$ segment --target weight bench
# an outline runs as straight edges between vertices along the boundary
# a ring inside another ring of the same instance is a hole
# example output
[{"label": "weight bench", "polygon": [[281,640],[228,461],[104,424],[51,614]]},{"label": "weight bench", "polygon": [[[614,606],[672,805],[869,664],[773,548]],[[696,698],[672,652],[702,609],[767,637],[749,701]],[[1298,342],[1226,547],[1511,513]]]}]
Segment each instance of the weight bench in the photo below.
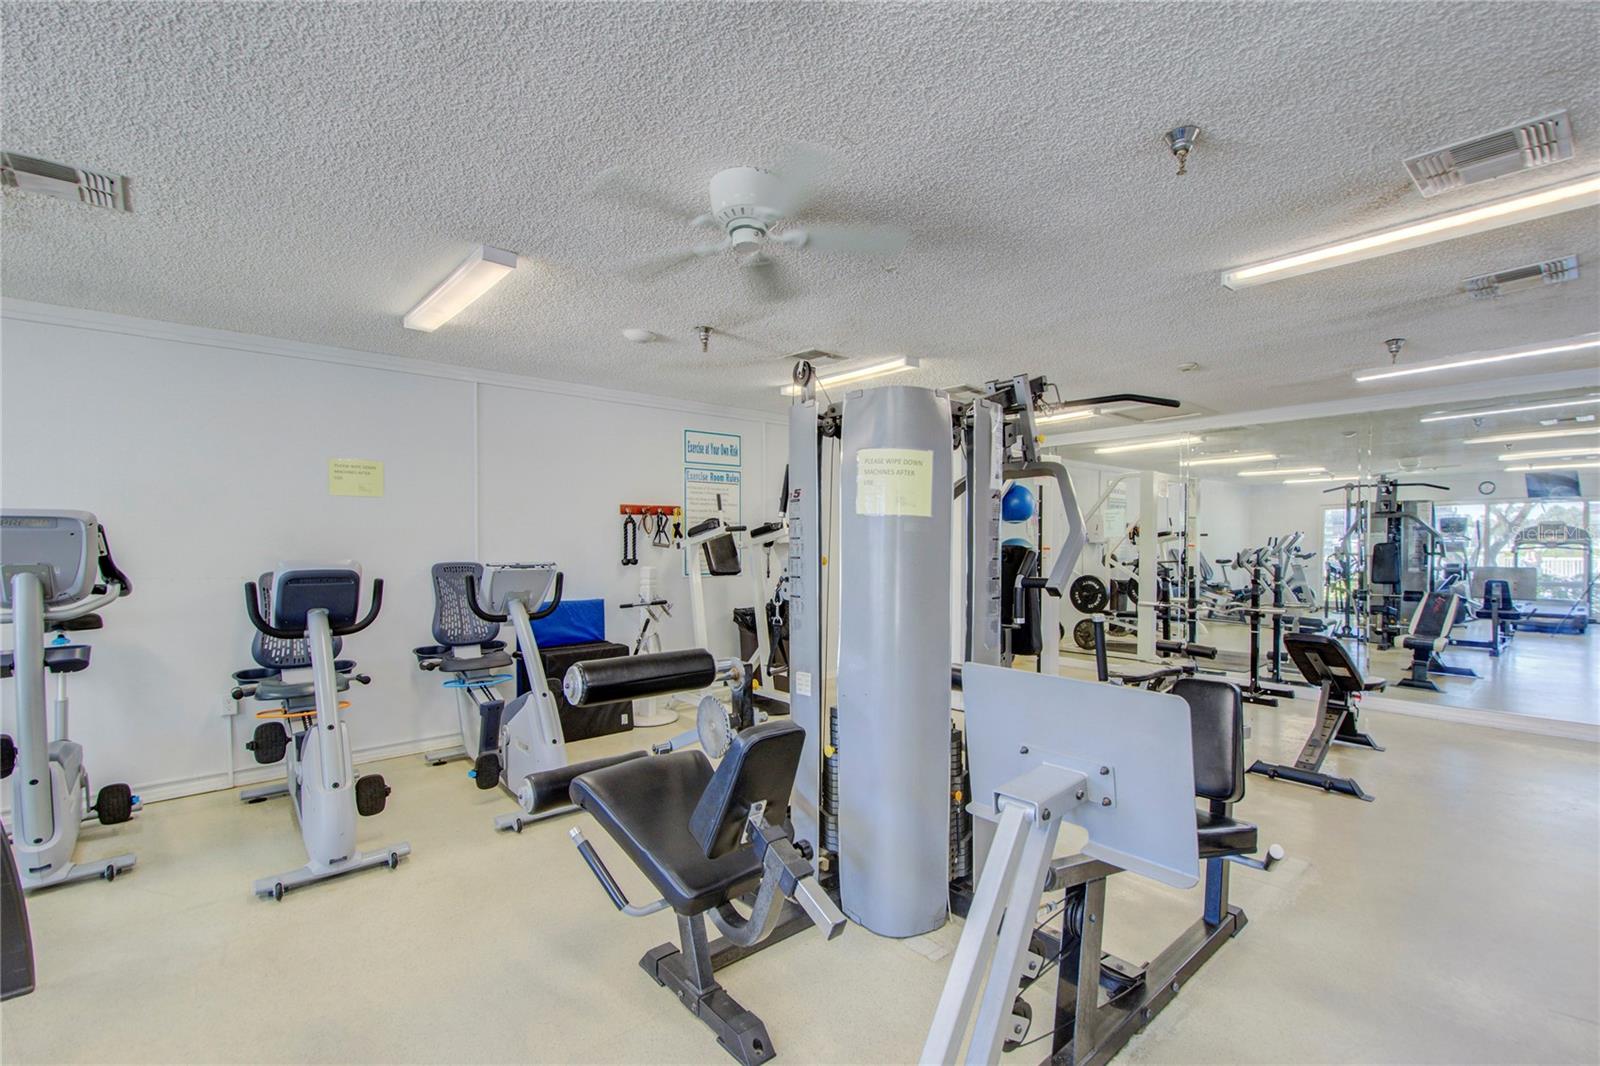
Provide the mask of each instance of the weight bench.
[{"label": "weight bench", "polygon": [[1428,594],[1414,610],[1407,635],[1402,638],[1402,646],[1413,652],[1409,676],[1397,682],[1400,687],[1417,688],[1437,692],[1443,691],[1428,675],[1437,674],[1477,678],[1478,674],[1473,669],[1446,663],[1440,656],[1451,640],[1450,633],[1457,624],[1463,602],[1456,594],[1448,592],[1434,592]]},{"label": "weight bench", "polygon": [[1337,792],[1370,802],[1375,798],[1364,792],[1352,778],[1331,776],[1320,770],[1333,743],[1342,743],[1381,751],[1385,750],[1359,728],[1356,703],[1364,692],[1382,691],[1388,684],[1383,678],[1365,678],[1343,645],[1331,636],[1318,633],[1290,633],[1285,639],[1286,649],[1308,682],[1319,687],[1320,693],[1313,728],[1293,766],[1256,760],[1247,772]]},{"label": "weight bench", "polygon": [[1456,639],[1452,641],[1456,646],[1487,650],[1492,657],[1498,657],[1514,636],[1516,623],[1525,620],[1527,616],[1512,599],[1510,583],[1502,579],[1489,579],[1484,582],[1483,602],[1474,612],[1475,620],[1488,620],[1491,625],[1490,640]]},{"label": "weight bench", "polygon": [[[770,1060],[776,1053],[762,1020],[736,1002],[715,979],[714,972],[765,946],[816,924],[832,939],[842,931],[846,919],[816,882],[809,855],[792,843],[787,811],[804,741],[804,729],[790,721],[771,721],[739,732],[716,770],[702,751],[688,750],[621,763],[584,773],[570,783],[570,801],[591,814],[648,878],[662,898],[643,906],[632,905],[580,828],[569,832],[580,853],[617,909],[635,917],[670,908],[676,912],[680,944],[662,944],[643,955],[640,966],[715,1032],[718,1042],[738,1061],[749,1066]],[[724,936],[708,943],[705,919],[707,913]],[[734,901],[743,901],[750,913],[741,913]]]}]

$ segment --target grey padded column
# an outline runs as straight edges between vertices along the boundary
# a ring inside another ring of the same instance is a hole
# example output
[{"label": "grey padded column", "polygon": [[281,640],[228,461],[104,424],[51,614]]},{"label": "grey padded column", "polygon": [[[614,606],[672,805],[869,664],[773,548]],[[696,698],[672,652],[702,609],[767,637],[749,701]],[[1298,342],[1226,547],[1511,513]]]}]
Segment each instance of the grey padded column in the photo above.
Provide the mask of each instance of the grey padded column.
[{"label": "grey padded column", "polygon": [[838,705],[840,887],[845,914],[880,936],[908,937],[938,929],[946,920],[948,901],[951,590],[952,448],[950,403],[944,392],[914,387],[883,387],[850,393],[844,403],[841,494],[841,594]]}]

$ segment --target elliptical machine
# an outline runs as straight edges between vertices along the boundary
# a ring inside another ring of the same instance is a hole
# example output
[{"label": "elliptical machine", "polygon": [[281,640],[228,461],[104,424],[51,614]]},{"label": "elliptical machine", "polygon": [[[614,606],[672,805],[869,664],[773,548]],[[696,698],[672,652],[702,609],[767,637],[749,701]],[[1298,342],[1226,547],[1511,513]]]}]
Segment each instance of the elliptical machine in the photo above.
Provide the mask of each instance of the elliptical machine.
[{"label": "elliptical machine", "polygon": [[[518,800],[521,810],[494,817],[495,828],[517,832],[533,821],[574,810],[566,796],[571,779],[581,773],[642,756],[638,751],[569,765],[560,717],[547,681],[532,621],[552,614],[561,601],[563,578],[554,563],[450,564],[435,566],[436,609],[435,635],[447,644],[414,649],[421,668],[456,674],[451,684],[461,693],[463,753],[474,760],[473,776],[479,789],[501,788]],[[509,620],[528,679],[528,691],[506,702],[491,687],[510,678],[495,672],[510,666],[511,659],[493,637]],[[472,743],[466,707],[469,698],[479,717],[478,739]],[[457,656],[457,650],[472,642],[481,655]],[[452,583],[440,581],[443,567],[451,568]],[[449,611],[445,610],[446,589],[453,590]],[[480,589],[488,596],[488,607],[480,601]],[[472,618],[461,616],[462,607]]]},{"label": "elliptical machine", "polygon": [[281,709],[257,713],[277,720],[261,722],[247,747],[261,764],[286,761],[286,783],[242,791],[241,800],[253,803],[284,793],[290,796],[308,857],[305,866],[254,882],[256,896],[281,899],[288,890],[358,870],[384,865],[393,870],[412,849],[404,842],[364,853],[356,846],[356,817],[380,814],[391,791],[380,774],[356,775],[340,694],[354,680],[366,685],[371,679],[354,673],[355,662],[337,659],[341,638],[364,630],[376,619],[382,604],[383,581],[374,579],[367,615],[358,619],[361,573],[355,562],[334,564],[286,563],[245,586],[246,611],[258,634],[252,642],[252,655],[262,668],[235,672],[234,698],[281,702]]},{"label": "elliptical machine", "polygon": [[[97,611],[132,591],[131,583],[113,562],[104,533],[95,516],[87,512],[10,510],[0,513],[0,620],[14,626],[14,652],[0,654],[0,677],[16,678],[17,739],[3,738],[4,776],[16,772],[13,796],[14,842],[21,883],[25,891],[91,879],[110,879],[136,864],[133,853],[81,865],[72,861],[81,825],[92,817],[107,826],[127,822],[140,805],[127,784],[108,784],[100,789],[92,805],[81,745],[68,739],[68,703],[65,692],[65,675],[88,667],[91,649],[85,645],[44,643],[46,622],[61,630],[97,628]],[[45,672],[58,675],[52,731],[46,717]]]}]

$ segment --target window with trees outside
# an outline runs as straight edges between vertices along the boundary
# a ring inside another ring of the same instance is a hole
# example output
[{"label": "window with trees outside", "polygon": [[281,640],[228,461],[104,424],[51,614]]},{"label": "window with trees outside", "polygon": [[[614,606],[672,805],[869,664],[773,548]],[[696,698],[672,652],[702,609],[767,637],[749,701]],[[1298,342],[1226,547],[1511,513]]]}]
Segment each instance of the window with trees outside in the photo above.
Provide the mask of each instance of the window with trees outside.
[{"label": "window with trees outside", "polygon": [[[1448,517],[1464,519],[1462,534],[1450,536],[1445,562],[1464,561],[1469,568],[1525,566],[1537,569],[1536,597],[1541,600],[1594,602],[1592,564],[1582,547],[1529,547],[1513,552],[1514,538],[1519,530],[1543,522],[1560,522],[1587,530],[1593,543],[1600,543],[1600,501],[1572,498],[1458,502],[1443,502],[1435,505],[1435,524]],[[1325,508],[1322,544],[1331,579],[1338,565],[1337,552],[1345,530],[1345,513],[1343,507]],[[1351,546],[1354,559],[1364,558],[1353,542]]]}]

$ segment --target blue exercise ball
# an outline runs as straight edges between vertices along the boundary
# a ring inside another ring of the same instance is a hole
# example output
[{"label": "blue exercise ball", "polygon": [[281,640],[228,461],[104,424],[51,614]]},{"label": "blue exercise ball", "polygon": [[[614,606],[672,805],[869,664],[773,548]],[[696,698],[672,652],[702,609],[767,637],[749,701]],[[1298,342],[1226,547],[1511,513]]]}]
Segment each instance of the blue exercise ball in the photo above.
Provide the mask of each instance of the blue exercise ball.
[{"label": "blue exercise ball", "polygon": [[1002,547],[1018,547],[1032,549],[1033,545],[1030,541],[1024,538],[1016,537],[1006,539],[1002,543]]},{"label": "blue exercise ball", "polygon": [[1013,484],[1005,492],[1002,503],[1002,518],[1008,522],[1020,522],[1030,520],[1035,513],[1034,492],[1023,484]]}]

